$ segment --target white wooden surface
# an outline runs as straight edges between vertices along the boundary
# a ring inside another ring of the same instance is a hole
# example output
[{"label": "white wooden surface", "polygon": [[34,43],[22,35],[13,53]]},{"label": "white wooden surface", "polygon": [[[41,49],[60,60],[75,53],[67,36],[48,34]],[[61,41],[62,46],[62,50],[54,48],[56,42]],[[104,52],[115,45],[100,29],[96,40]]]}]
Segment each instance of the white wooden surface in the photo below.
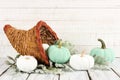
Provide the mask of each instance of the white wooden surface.
[{"label": "white wooden surface", "polygon": [[17,73],[16,75],[13,71],[15,71],[10,69],[7,71],[7,72],[0,77],[0,80],[26,80],[28,76],[28,74]]},{"label": "white wooden surface", "polygon": [[89,79],[88,75],[86,71],[79,71],[81,72],[77,72],[65,73],[61,75],[60,76],[60,80],[89,80]]},{"label": "white wooden surface", "polygon": [[0,75],[2,75],[10,66],[5,63],[6,59],[2,58],[0,58]]},{"label": "white wooden surface", "polygon": [[119,58],[116,58],[116,60],[114,62],[111,66],[112,69],[116,72],[117,72],[117,73],[119,76],[120,78],[120,71],[119,73],[120,69],[120,62],[119,64],[120,60]]},{"label": "white wooden surface", "polygon": [[120,80],[120,77],[119,79],[118,75],[116,75],[113,71],[109,70],[89,70],[89,74],[90,74],[92,80]]},{"label": "white wooden surface", "polygon": [[[68,72],[64,72],[60,74],[56,74],[42,73],[41,74],[35,73],[28,74],[26,73],[15,73],[15,70],[11,67],[5,64],[5,59],[1,58],[3,59],[0,59],[0,61],[3,65],[4,63],[4,68],[2,67],[0,67],[0,80],[120,80],[120,66],[117,64],[120,64],[120,58],[115,59],[113,63],[112,62],[111,66],[108,66],[108,69],[96,69],[94,68],[87,71],[76,71]],[[117,62],[119,63],[116,63]]]},{"label": "white wooden surface", "polygon": [[29,80],[58,80],[58,75],[48,74],[41,74],[43,75],[35,74],[31,74],[28,79]]},{"label": "white wooden surface", "polygon": [[13,56],[16,52],[10,45],[3,31],[3,28],[5,24],[10,24],[15,27],[21,29],[28,29],[33,27],[39,20],[43,20],[47,22],[51,27],[58,35],[58,36],[64,40],[68,40],[74,43],[75,45],[80,46],[79,50],[81,50],[83,48],[87,48],[88,54],[92,48],[97,46],[101,44],[98,41],[97,43],[97,38],[101,38],[104,39],[107,45],[107,47],[110,47],[114,49],[117,57],[120,56],[119,52],[120,44],[120,0],[0,0],[0,46],[0,56],[5,57],[8,55],[12,55]]}]

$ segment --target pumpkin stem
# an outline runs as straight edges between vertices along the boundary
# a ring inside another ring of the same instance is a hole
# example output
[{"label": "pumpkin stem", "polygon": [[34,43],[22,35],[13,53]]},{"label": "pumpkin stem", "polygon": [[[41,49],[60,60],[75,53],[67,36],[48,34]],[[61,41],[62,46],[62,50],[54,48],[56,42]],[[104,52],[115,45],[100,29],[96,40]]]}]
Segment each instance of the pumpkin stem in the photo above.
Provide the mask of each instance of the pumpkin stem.
[{"label": "pumpkin stem", "polygon": [[61,48],[62,44],[62,41],[59,41],[58,46],[58,48]]},{"label": "pumpkin stem", "polygon": [[61,43],[59,42],[63,40],[61,39],[55,41],[55,45],[59,45],[57,44]]},{"label": "pumpkin stem", "polygon": [[87,50],[83,50],[81,53],[81,57],[83,57],[86,51]]},{"label": "pumpkin stem", "polygon": [[98,39],[98,41],[100,41],[102,45],[101,47],[102,49],[106,49],[106,47],[105,43],[102,39]]}]

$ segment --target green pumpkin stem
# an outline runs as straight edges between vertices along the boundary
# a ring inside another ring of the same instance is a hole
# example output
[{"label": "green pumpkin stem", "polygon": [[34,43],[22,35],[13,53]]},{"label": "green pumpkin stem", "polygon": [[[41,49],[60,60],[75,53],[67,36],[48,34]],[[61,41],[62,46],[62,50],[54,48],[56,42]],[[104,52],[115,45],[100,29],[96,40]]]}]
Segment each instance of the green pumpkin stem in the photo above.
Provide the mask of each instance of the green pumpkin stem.
[{"label": "green pumpkin stem", "polygon": [[63,40],[61,39],[55,41],[55,45],[59,45],[57,44],[61,43],[59,42]]},{"label": "green pumpkin stem", "polygon": [[106,47],[105,43],[102,39],[98,39],[98,41],[100,41],[102,45],[101,47],[102,49],[106,49]]},{"label": "green pumpkin stem", "polygon": [[62,44],[62,41],[59,41],[58,46],[58,48],[61,48]]}]

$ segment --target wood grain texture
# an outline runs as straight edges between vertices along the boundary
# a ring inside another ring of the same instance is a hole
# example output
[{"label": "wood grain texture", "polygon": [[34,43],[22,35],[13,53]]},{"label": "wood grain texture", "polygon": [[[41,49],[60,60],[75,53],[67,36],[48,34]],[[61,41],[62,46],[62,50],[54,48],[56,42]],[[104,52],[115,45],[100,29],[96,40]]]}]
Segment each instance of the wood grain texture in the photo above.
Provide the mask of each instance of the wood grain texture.
[{"label": "wood grain texture", "polygon": [[116,58],[112,64],[110,65],[113,71],[120,77],[120,58]]},{"label": "wood grain texture", "polygon": [[[26,73],[17,73],[14,71],[16,70],[11,67],[9,67],[9,69],[5,67],[5,65],[8,66],[8,65],[5,64],[5,60],[7,59],[3,58],[0,58],[1,64],[0,62],[0,66],[4,65],[4,67],[5,68],[1,67],[0,68],[0,80],[120,80],[120,68],[119,70],[120,64],[119,66],[120,62],[120,58],[116,58],[113,63],[109,66],[108,65],[109,69],[110,70],[95,69],[91,69],[87,71],[76,71],[72,70],[72,72],[65,72],[58,75],[53,74],[41,73],[43,74],[31,73],[30,75]],[[3,72],[4,69],[4,73]]]},{"label": "wood grain texture", "polygon": [[65,73],[61,75],[60,76],[60,80],[89,80],[89,76],[88,78],[87,72],[83,71],[79,71],[77,72]]},{"label": "wood grain texture", "polygon": [[81,7],[85,7],[89,8],[90,7],[95,8],[93,7],[97,8],[95,7],[100,8],[98,7],[102,8],[101,7],[105,8],[106,7],[111,7],[109,8],[114,7],[119,7],[119,3],[120,1],[118,0],[94,0],[88,1],[90,0],[83,0],[85,1],[81,0],[64,0],[66,1],[62,0],[57,0],[59,1],[54,0],[50,1],[52,0],[39,0],[41,1],[37,0],[32,1],[34,0],[24,0],[26,1],[22,0],[18,1],[14,0],[9,1],[7,0],[1,0],[0,7],[3,8],[7,8],[5,7],[10,8],[42,8],[40,7],[45,8],[72,8]]},{"label": "wood grain texture", "polygon": [[58,80],[58,75],[48,74],[31,74],[28,79],[29,80]]},{"label": "wood grain texture", "polygon": [[88,71],[90,76],[92,80],[120,80],[120,76],[119,78],[112,70],[90,70]]},{"label": "wood grain texture", "polygon": [[[30,20],[28,21],[33,20],[42,19],[47,20],[62,21],[77,21],[86,22],[84,21],[88,22],[89,20],[93,20],[89,22],[96,22],[96,24],[102,23],[106,24],[109,23],[108,25],[112,24],[113,23],[117,23],[119,19],[118,16],[119,18],[120,9],[80,9],[82,8],[78,9],[43,9],[45,8],[41,9],[21,9],[17,8],[19,9],[0,9],[0,11],[1,13],[0,14],[1,16],[0,20],[27,20],[25,21]],[[116,20],[117,22],[114,21]],[[10,14],[7,14],[8,13]]]},{"label": "wood grain texture", "polygon": [[[47,0],[22,0],[18,1],[14,0],[8,1],[10,0],[1,0],[0,5],[0,37],[1,35],[0,41],[1,43],[0,44],[4,50],[1,50],[0,52],[5,52],[5,50],[9,48],[5,47],[10,45],[10,44],[7,40],[6,36],[4,35],[3,28],[5,24],[10,24],[13,26],[14,26],[19,29],[29,29],[35,25],[39,20],[43,20],[47,22],[51,27],[58,35],[61,39],[66,40],[68,40],[72,42],[76,45],[81,45],[79,46],[91,49],[91,46],[97,45],[101,45],[97,42],[97,38],[101,38],[104,39],[108,47],[112,48],[115,50],[117,58],[118,57],[120,56],[119,52],[120,44],[120,21],[120,1],[118,0],[72,0]],[[11,55],[15,54],[14,53],[12,49],[11,51]],[[6,56],[4,54],[0,56]],[[7,51],[8,55],[10,54]]]},{"label": "wood grain texture", "polygon": [[4,58],[0,58],[0,75],[1,75],[11,66],[6,64],[6,59]]},{"label": "wood grain texture", "polygon": [[16,71],[11,68],[9,69],[1,76],[0,75],[0,80],[26,80],[28,76],[28,74],[24,73],[16,73],[14,72]]}]

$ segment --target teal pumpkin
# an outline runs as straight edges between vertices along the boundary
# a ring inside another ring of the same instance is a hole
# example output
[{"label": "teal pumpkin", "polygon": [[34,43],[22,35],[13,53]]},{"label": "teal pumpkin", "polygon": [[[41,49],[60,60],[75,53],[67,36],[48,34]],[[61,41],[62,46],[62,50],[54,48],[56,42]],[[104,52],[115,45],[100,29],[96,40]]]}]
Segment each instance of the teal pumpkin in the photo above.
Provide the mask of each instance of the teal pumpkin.
[{"label": "teal pumpkin", "polygon": [[62,46],[62,45],[61,41],[58,45],[51,45],[48,49],[48,56],[51,61],[57,63],[61,64],[65,63],[69,60],[71,55],[70,56],[70,52],[68,48]]},{"label": "teal pumpkin", "polygon": [[100,41],[102,45],[101,48],[98,47],[91,50],[90,55],[94,57],[95,61],[95,64],[106,65],[104,64],[110,63],[114,60],[115,56],[114,51],[112,49],[108,48],[106,48],[106,46],[103,40],[102,39],[98,39],[98,41]]}]

